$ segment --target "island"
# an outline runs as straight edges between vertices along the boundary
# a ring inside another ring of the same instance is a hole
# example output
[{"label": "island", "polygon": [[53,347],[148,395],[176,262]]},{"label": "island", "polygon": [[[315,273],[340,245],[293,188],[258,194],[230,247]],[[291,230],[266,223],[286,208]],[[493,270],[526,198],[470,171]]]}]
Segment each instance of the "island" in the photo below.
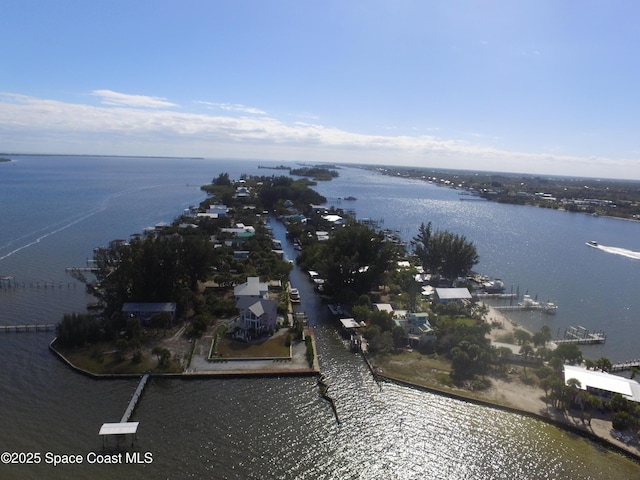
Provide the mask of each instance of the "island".
[{"label": "island", "polygon": [[[270,220],[286,224],[287,240],[295,243],[299,253],[296,263],[308,276],[350,344],[363,358],[375,380],[396,382],[454,397],[532,415],[598,441],[638,459],[638,404],[614,392],[587,390],[576,377],[589,373],[604,374],[613,367],[608,359],[584,360],[576,343],[554,344],[548,330],[529,332],[510,322],[502,313],[482,301],[482,297],[502,292],[501,284],[472,271],[479,259],[474,244],[463,236],[424,223],[408,245],[389,232],[351,218],[347,212],[337,208],[318,208],[327,200],[312,189],[314,182],[306,178],[245,176],[235,181],[223,172],[202,188],[209,197],[169,225],[164,224],[96,249],[91,272],[73,271],[97,300],[88,314],[65,314],[50,348],[76,370],[95,377],[156,375],[205,376],[320,375],[313,332],[306,315],[291,306],[299,300],[288,281],[293,264],[284,258],[280,240],[273,237],[268,226]],[[329,386],[320,377],[319,392],[326,399]]]}]

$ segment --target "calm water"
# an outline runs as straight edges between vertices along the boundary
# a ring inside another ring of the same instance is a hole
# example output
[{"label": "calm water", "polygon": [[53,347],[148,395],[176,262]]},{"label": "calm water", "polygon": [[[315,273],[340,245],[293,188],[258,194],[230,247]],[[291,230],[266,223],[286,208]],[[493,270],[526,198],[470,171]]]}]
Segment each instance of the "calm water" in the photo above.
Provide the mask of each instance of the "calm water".
[{"label": "calm water", "polygon": [[[0,466],[0,478],[253,478],[300,479],[545,478],[636,478],[640,472],[638,465],[537,421],[393,385],[376,385],[359,357],[350,353],[330,322],[304,274],[295,270],[291,279],[301,290],[304,309],[315,323],[321,368],[330,383],[341,423],[337,423],[328,404],[319,398],[314,378],[192,381],[152,379],[133,418],[140,422],[138,449],[153,454],[153,464],[141,465]],[[17,157],[15,164],[0,164],[0,275],[11,275],[26,286],[10,291],[0,291],[0,322],[58,321],[64,312],[82,310],[88,300],[81,287],[63,272],[66,266],[83,266],[94,247],[139,231],[160,221],[169,222],[186,207],[204,198],[197,187],[226,171],[235,179],[242,173],[272,174],[257,168],[257,162],[226,162],[207,160],[34,157]],[[634,224],[545,211],[459,201],[455,192],[413,182],[385,178],[348,168],[339,180],[319,186],[327,197],[357,196],[358,217],[384,218],[385,226],[398,229],[408,238],[423,218],[440,227],[460,231],[478,244],[482,261],[481,270],[557,301],[563,310],[555,319],[531,318],[532,322],[577,322],[569,310],[576,297],[619,309],[618,303],[635,308],[619,296],[606,299],[601,289],[633,285],[636,263],[582,247],[586,238],[632,249]],[[97,434],[102,422],[119,420],[136,386],[136,381],[95,381],[73,373],[47,351],[50,334],[2,334],[3,380],[0,384],[0,450],[83,455],[102,447]],[[619,317],[606,329],[610,339],[603,348],[611,348],[613,335],[632,337],[622,357],[632,356],[635,331],[622,329]],[[563,253],[550,257],[546,235],[554,234],[553,245],[576,254],[563,262]],[[575,278],[576,288],[565,284],[568,275],[581,275],[590,267],[596,275],[589,279]],[[581,228],[589,234],[572,247],[559,246],[578,237]],[[591,282],[589,290],[576,293],[584,281]],[[277,235],[283,237],[282,226],[273,225]],[[593,319],[597,325],[614,316]],[[295,255],[290,245],[286,245],[288,256]]]},{"label": "calm water", "polygon": [[[566,327],[579,325],[591,330],[603,330],[607,335],[606,345],[583,347],[584,356],[591,358],[605,356],[615,361],[622,361],[640,357],[638,324],[640,308],[640,296],[636,293],[640,282],[640,261],[587,247],[584,242],[595,239],[600,244],[640,251],[640,223],[559,211],[477,201],[460,201],[467,198],[454,189],[438,187],[428,183],[385,176],[362,170],[348,168],[334,181],[320,184],[317,189],[337,206],[355,209],[359,218],[369,218],[381,222],[381,226],[399,231],[406,241],[417,235],[419,223],[431,221],[434,228],[446,229],[464,235],[476,244],[480,258],[476,271],[503,279],[508,288],[535,296],[542,301],[552,301],[560,306],[556,316],[539,313],[509,313],[514,319],[536,331],[543,325],[549,325],[554,335],[563,334]],[[338,201],[349,195],[357,197],[356,201]]]}]

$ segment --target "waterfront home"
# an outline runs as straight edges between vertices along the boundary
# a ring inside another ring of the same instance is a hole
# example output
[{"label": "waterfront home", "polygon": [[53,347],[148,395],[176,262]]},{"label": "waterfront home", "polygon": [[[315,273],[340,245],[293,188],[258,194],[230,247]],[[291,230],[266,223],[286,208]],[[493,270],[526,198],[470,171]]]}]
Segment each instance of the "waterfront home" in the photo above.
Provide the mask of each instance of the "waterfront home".
[{"label": "waterfront home", "polygon": [[247,340],[265,335],[271,335],[275,331],[277,320],[277,302],[263,298],[242,297],[235,302],[240,314],[232,326],[235,328],[234,337],[238,339]]},{"label": "waterfront home", "polygon": [[336,226],[344,225],[346,222],[344,218],[338,215],[333,214],[329,214],[327,215],[323,215],[322,218],[323,219],[328,222]]},{"label": "waterfront home", "polygon": [[450,303],[456,301],[469,301],[473,298],[467,288],[435,288],[435,298],[438,302],[443,304]]},{"label": "waterfront home", "polygon": [[580,389],[584,390],[596,396],[605,402],[609,401],[614,394],[619,394],[628,400],[638,403],[640,403],[640,385],[637,381],[600,371],[589,370],[578,366],[564,365],[564,377],[565,383],[570,379],[577,379],[580,383]]},{"label": "waterfront home", "polygon": [[235,301],[238,302],[240,298],[247,297],[257,299],[262,298],[267,299],[269,286],[267,282],[261,282],[259,277],[248,277],[246,282],[235,287],[234,288],[234,293]]},{"label": "waterfront home", "polygon": [[390,303],[375,303],[374,302],[373,307],[375,311],[382,311],[388,313],[392,315],[394,314],[394,310]]},{"label": "waterfront home", "polygon": [[404,318],[395,316],[393,320],[395,325],[403,328],[407,345],[413,348],[423,347],[435,343],[436,337],[435,332],[429,322],[429,316],[427,312],[408,312]]},{"label": "waterfront home", "polygon": [[207,208],[205,212],[198,213],[197,216],[199,217],[218,218],[222,218],[227,216],[229,209],[226,205],[222,204],[214,204],[216,205],[211,205]]},{"label": "waterfront home", "polygon": [[221,231],[223,235],[226,234],[230,236],[231,238],[225,240],[225,244],[228,246],[241,246],[246,240],[255,236],[255,228],[252,226],[246,226],[240,222],[239,224],[232,228],[222,228]]}]

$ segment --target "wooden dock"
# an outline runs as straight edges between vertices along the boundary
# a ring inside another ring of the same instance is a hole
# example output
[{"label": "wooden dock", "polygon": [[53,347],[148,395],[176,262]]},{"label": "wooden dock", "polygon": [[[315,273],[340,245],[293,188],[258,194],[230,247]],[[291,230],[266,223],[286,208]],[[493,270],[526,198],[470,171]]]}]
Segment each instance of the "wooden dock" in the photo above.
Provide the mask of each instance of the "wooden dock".
[{"label": "wooden dock", "polygon": [[640,369],[640,360],[631,360],[629,361],[617,363],[612,365],[610,372],[616,372],[630,370],[633,368]]},{"label": "wooden dock", "polygon": [[130,402],[121,419],[120,423],[124,423],[128,422],[141,396],[149,378],[150,374],[146,373],[142,377],[138,386]]},{"label": "wooden dock", "polygon": [[0,325],[0,331],[4,331],[5,333],[16,332],[42,332],[55,331],[58,324],[24,324],[22,325]]},{"label": "wooden dock", "polygon": [[580,326],[571,326],[566,329],[563,337],[553,340],[557,345],[566,344],[587,345],[590,344],[604,344],[606,340],[606,335],[603,331],[591,332],[584,327]]},{"label": "wooden dock", "polygon": [[514,299],[518,298],[519,294],[515,293],[477,293],[475,296],[478,298],[483,299],[485,298],[490,299]]}]

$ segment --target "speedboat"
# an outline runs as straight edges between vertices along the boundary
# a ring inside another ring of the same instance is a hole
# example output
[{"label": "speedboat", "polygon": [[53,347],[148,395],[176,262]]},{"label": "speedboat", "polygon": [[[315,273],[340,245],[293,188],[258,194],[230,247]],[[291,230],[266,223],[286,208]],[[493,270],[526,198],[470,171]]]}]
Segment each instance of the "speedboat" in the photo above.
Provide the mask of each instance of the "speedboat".
[{"label": "speedboat", "polygon": [[596,248],[599,246],[597,242],[595,241],[587,241],[586,244],[588,246]]}]

